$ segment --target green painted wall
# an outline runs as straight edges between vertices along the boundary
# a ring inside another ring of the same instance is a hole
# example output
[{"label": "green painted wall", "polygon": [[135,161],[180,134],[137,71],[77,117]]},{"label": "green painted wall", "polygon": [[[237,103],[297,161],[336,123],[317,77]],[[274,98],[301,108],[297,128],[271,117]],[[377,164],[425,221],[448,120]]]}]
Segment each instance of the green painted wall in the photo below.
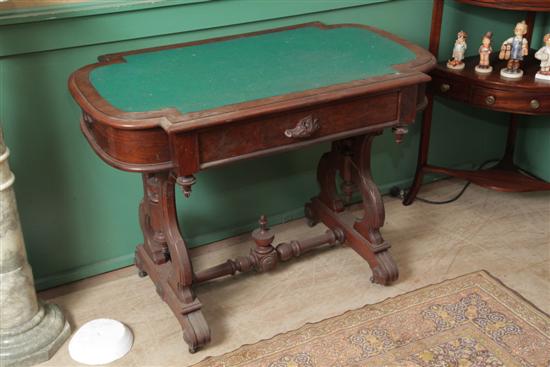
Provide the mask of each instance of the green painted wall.
[{"label": "green painted wall", "polygon": [[[431,7],[430,0],[270,1],[229,0],[217,1],[181,1],[164,2],[170,6],[145,7],[112,13],[104,9],[77,9],[51,20],[44,20],[49,14],[37,16],[0,16],[0,116],[11,151],[10,163],[16,175],[15,187],[30,261],[40,289],[132,264],[134,246],[142,240],[136,214],[141,192],[139,175],[118,171],[104,164],[92,151],[78,129],[79,111],[67,91],[66,82],[70,73],[80,66],[94,62],[99,54],[207,38],[311,21],[334,23],[356,22],[376,26],[427,47]],[[315,167],[320,154],[327,148],[326,144],[295,152],[238,163],[198,174],[198,182],[190,199],[178,198],[180,220],[183,232],[190,246],[197,246],[250,230],[255,227],[259,213],[266,213],[274,223],[301,217],[303,203],[316,193]],[[487,159],[500,156],[504,145],[507,115],[469,108],[449,100],[436,103],[430,161],[451,166],[472,167]],[[508,36],[516,20],[522,18],[521,14],[474,8],[447,2],[441,57],[446,58],[451,51],[453,36],[460,27],[472,34],[470,52],[475,52],[478,35],[491,28],[497,40]],[[402,146],[396,146],[388,132],[377,139],[374,148],[373,175],[383,191],[396,184],[406,186],[414,173],[420,127],[417,123]],[[521,130],[520,149],[518,156],[534,172],[550,180],[548,165],[550,126],[539,119],[526,119],[526,129]]]}]

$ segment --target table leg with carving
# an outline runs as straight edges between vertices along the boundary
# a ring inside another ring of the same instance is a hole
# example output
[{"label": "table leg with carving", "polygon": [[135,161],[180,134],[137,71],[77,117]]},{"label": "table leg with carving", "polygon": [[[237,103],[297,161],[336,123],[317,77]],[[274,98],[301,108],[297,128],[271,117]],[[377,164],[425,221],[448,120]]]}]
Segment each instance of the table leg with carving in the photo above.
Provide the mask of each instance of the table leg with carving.
[{"label": "table leg with carving", "polygon": [[[311,222],[321,221],[330,228],[339,228],[343,231],[348,245],[352,248],[368,262],[373,272],[372,282],[387,285],[398,278],[398,269],[389,251],[390,245],[381,237],[380,230],[384,223],[385,215],[383,203],[380,193],[372,178],[370,170],[370,156],[372,141],[379,132],[343,140],[333,143],[331,152],[324,154],[318,165],[318,179],[321,193],[306,205],[306,215]],[[337,214],[343,210],[337,203],[341,203],[336,189],[336,177],[337,171],[346,176],[350,166],[353,187],[361,193],[364,212],[363,218],[356,220],[352,227]]]},{"label": "table leg with carving", "polygon": [[144,192],[144,197],[140,207],[140,222],[144,237],[144,244],[137,247],[135,262],[142,276],[149,274],[155,284],[157,292],[170,307],[176,316],[183,329],[183,336],[192,353],[210,341],[210,331],[201,311],[201,304],[191,288],[194,279],[192,266],[186,245],[181,235],[177,219],[175,204],[175,179],[169,171],[149,174],[143,174]]}]

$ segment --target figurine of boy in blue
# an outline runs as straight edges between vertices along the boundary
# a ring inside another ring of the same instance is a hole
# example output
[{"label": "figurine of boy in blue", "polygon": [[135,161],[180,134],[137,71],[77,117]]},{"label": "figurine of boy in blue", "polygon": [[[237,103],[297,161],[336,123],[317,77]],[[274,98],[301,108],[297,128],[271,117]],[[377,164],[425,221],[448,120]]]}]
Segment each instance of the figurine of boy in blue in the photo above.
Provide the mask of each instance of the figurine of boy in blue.
[{"label": "figurine of boy in blue", "polygon": [[528,41],[524,37],[528,30],[528,25],[523,21],[516,24],[514,31],[515,36],[510,38],[503,42],[499,56],[500,59],[508,60],[507,67],[502,69],[501,70],[501,75],[508,78],[519,78],[523,75],[523,71],[520,68],[520,63],[528,53]]}]

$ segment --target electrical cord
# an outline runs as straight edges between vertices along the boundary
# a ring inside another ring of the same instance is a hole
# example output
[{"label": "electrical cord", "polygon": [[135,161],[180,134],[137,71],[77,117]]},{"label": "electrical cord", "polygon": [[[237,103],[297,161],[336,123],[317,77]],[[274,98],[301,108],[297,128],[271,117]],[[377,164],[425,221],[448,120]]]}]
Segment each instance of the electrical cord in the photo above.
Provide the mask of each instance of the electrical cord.
[{"label": "electrical cord", "polygon": [[416,199],[422,202],[435,205],[441,205],[451,203],[459,199],[464,193],[471,183],[469,180],[463,187],[457,195],[447,200],[441,201],[436,201],[419,197],[417,195]]},{"label": "electrical cord", "polygon": [[[437,201],[424,198],[416,196],[416,200],[426,203],[436,205],[441,205],[451,203],[459,199],[464,193],[470,185],[472,181],[468,181],[457,194],[453,197],[449,199],[441,201]],[[404,199],[406,192],[398,187],[392,187],[389,194],[393,197],[398,197]],[[488,164],[500,161],[497,159],[491,159],[482,163],[477,169],[478,170],[485,168]]]}]

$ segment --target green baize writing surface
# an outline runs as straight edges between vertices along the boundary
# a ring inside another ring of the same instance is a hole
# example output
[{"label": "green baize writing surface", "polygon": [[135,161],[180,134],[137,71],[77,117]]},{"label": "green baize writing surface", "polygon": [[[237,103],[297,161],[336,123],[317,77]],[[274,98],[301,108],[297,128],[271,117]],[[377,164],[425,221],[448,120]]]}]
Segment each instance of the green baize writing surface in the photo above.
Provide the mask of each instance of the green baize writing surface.
[{"label": "green baize writing surface", "polygon": [[93,69],[90,75],[91,83],[105,100],[118,109],[129,112],[141,112],[173,107],[183,113],[206,110],[227,105],[296,92],[397,72],[391,65],[400,64],[416,58],[414,53],[405,47],[366,29],[351,27],[324,29],[312,26],[192,46],[154,51],[124,56],[126,62],[107,65]]}]

